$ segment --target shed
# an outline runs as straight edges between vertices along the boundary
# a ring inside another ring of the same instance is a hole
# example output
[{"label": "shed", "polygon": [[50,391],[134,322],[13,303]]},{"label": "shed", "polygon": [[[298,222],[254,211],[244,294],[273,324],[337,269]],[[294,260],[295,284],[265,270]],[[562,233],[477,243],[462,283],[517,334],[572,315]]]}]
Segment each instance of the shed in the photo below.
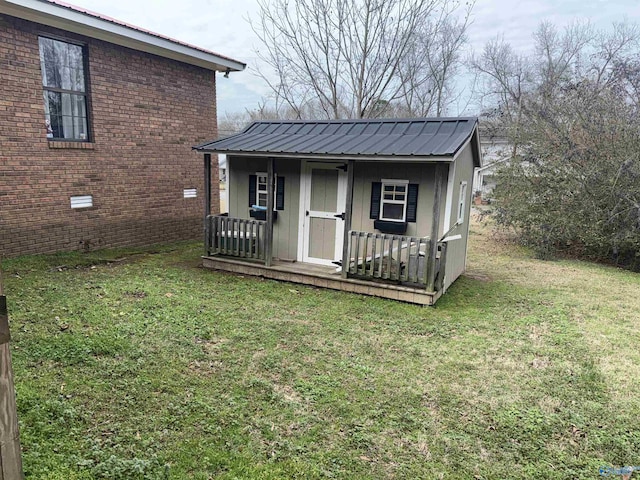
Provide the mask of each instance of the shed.
[{"label": "shed", "polygon": [[229,212],[227,216],[206,214],[204,266],[212,268],[430,305],[436,301],[465,269],[473,170],[482,165],[477,118],[416,118],[412,119],[376,119],[309,121],[263,121],[253,123],[237,135],[199,145],[193,148],[205,154],[205,170],[211,153],[227,154]]}]

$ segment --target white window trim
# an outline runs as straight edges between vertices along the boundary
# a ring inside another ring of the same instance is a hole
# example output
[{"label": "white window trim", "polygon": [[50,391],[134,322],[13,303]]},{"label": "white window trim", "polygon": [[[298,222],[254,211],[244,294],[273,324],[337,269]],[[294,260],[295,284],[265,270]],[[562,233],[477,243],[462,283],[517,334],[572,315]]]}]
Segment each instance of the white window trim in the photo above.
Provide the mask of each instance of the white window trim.
[{"label": "white window trim", "polygon": [[[259,188],[260,184],[259,179],[261,176],[268,177],[268,174],[265,172],[255,172],[256,180],[255,178],[256,186],[255,184],[256,192],[256,205],[260,206],[259,201],[259,196],[261,191]],[[273,190],[274,194],[274,205],[273,210],[276,211],[276,204],[275,197],[277,193],[277,175],[274,175],[274,186]],[[266,190],[262,190],[263,193],[268,193]],[[260,207],[266,209],[266,205],[264,207]]]},{"label": "white window trim", "polygon": [[[398,222],[406,222],[406,218],[408,201],[408,190],[409,180],[387,179],[382,179],[381,182],[380,209],[379,215],[379,219],[383,221]],[[404,201],[394,200],[384,200],[385,185],[392,186],[405,186],[405,196]],[[384,206],[385,203],[390,204],[399,204],[403,205],[403,216],[402,220],[396,219],[386,218],[383,216]]]},{"label": "white window trim", "polygon": [[467,181],[463,181],[460,183],[459,198],[457,214],[457,224],[463,224],[465,215],[466,207],[467,185]]}]

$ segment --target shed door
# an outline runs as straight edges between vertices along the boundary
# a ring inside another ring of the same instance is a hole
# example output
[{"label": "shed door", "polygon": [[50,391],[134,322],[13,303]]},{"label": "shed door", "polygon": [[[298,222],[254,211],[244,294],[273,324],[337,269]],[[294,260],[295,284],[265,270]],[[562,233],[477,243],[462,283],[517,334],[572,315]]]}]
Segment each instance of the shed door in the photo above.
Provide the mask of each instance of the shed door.
[{"label": "shed door", "polygon": [[342,168],[342,164],[308,163],[305,169],[305,212],[303,232],[303,261],[317,264],[334,265],[334,261],[342,260],[342,251],[344,228],[344,218],[346,194],[346,174]]}]

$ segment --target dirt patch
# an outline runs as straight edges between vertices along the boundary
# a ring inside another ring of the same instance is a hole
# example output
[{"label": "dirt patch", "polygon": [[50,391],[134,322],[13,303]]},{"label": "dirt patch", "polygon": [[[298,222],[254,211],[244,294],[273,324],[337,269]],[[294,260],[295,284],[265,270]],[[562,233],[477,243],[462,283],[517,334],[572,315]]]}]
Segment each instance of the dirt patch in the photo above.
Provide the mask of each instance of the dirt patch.
[{"label": "dirt patch", "polygon": [[488,282],[492,280],[489,276],[483,273],[475,271],[468,271],[464,273],[465,278],[469,278],[475,280],[486,282]]},{"label": "dirt patch", "polygon": [[147,297],[147,293],[143,291],[139,290],[135,291],[129,292],[124,292],[124,296],[129,298],[133,298],[139,300],[143,299]]}]

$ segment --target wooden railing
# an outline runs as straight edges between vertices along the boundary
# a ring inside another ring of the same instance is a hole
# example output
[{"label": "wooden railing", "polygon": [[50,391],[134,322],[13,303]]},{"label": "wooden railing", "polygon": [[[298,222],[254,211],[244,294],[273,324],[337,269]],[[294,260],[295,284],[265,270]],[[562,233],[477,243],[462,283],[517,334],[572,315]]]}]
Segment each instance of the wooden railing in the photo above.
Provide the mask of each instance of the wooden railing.
[{"label": "wooden railing", "polygon": [[365,279],[378,279],[418,285],[426,288],[428,281],[428,257],[431,240],[427,237],[415,237],[355,231],[349,231],[347,276]]},{"label": "wooden railing", "polygon": [[221,255],[260,260],[265,260],[265,238],[266,222],[252,219],[248,220],[223,216],[211,215],[206,218],[205,226],[206,254],[211,255]]},{"label": "wooden railing", "polygon": [[434,279],[434,291],[439,291],[443,288],[444,282],[446,262],[447,242],[438,242],[436,246],[438,250],[436,255],[436,259]]}]

